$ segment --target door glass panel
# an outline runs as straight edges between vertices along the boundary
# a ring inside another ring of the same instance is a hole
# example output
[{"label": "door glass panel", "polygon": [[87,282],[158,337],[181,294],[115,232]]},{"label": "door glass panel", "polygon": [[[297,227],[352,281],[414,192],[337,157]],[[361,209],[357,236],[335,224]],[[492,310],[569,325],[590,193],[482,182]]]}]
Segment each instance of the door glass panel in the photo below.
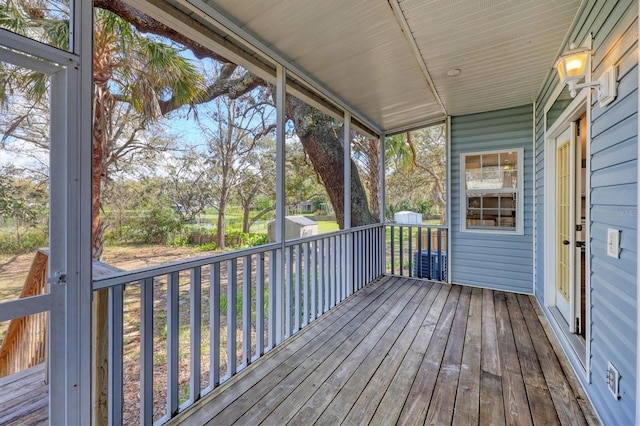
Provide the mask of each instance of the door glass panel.
[{"label": "door glass panel", "polygon": [[0,61],[0,74],[4,84],[0,88],[0,273],[0,302],[47,293],[46,276],[49,227],[49,191],[50,93],[50,77],[44,74]]},{"label": "door glass panel", "polygon": [[70,46],[70,32],[69,28],[70,16],[70,4],[74,0],[0,0],[0,28],[7,30],[62,50],[68,51]]}]

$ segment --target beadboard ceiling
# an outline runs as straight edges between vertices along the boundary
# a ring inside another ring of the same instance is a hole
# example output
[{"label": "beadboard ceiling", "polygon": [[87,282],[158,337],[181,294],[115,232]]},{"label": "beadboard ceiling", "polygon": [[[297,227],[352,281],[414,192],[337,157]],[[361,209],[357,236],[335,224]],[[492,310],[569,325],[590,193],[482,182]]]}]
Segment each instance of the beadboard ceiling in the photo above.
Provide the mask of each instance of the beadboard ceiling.
[{"label": "beadboard ceiling", "polygon": [[[192,0],[168,0],[172,5],[202,21],[202,16],[215,11],[307,75],[380,130],[387,132],[409,128],[450,115],[461,115],[510,107],[533,102],[552,68],[580,6],[580,0]],[[452,70],[460,70],[458,76],[447,75]]]}]

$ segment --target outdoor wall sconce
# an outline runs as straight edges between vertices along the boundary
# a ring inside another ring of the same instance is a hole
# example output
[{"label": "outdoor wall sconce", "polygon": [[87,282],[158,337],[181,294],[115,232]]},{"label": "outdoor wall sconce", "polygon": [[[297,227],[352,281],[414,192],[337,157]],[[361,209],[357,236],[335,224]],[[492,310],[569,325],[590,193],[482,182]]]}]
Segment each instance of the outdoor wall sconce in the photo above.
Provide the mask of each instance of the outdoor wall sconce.
[{"label": "outdoor wall sconce", "polygon": [[592,87],[597,89],[597,99],[601,108],[613,102],[617,95],[617,66],[613,65],[608,68],[597,81],[579,83],[586,75],[587,60],[592,51],[587,48],[577,48],[572,44],[568,52],[560,56],[556,64],[556,67],[562,84],[567,84],[572,98],[576,96],[577,90],[588,87]]}]

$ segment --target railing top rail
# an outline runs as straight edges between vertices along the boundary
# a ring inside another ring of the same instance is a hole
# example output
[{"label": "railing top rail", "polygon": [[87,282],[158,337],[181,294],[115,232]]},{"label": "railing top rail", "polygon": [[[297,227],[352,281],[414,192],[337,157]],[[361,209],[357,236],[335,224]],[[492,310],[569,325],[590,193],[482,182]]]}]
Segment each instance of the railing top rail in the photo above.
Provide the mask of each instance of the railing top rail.
[{"label": "railing top rail", "polygon": [[344,235],[365,230],[379,228],[384,225],[380,223],[376,223],[374,224],[366,225],[338,231],[299,238],[288,240],[285,243],[285,247],[289,247],[314,241],[332,237]]},{"label": "railing top rail", "polygon": [[185,260],[180,260],[155,266],[130,271],[126,271],[109,274],[99,277],[93,278],[93,291],[114,286],[142,280],[153,277],[158,276],[225,261],[279,249],[282,245],[275,243],[260,246],[229,252],[203,256]]},{"label": "railing top rail", "polygon": [[[128,271],[109,273],[99,277],[94,277],[93,282],[93,291],[97,290],[143,280],[149,278],[168,274],[202,266],[266,252],[282,248],[282,243],[272,243],[264,245],[230,252],[208,255],[186,260],[180,260],[160,265]],[[330,237],[338,236],[370,229],[378,228],[385,225],[378,223],[349,229],[337,231],[330,233],[295,239],[286,241],[283,246],[288,247]]]},{"label": "railing top rail", "polygon": [[408,224],[392,222],[385,222],[384,226],[405,227],[423,228],[442,229],[447,229],[450,227],[447,225],[440,225],[418,224]]}]

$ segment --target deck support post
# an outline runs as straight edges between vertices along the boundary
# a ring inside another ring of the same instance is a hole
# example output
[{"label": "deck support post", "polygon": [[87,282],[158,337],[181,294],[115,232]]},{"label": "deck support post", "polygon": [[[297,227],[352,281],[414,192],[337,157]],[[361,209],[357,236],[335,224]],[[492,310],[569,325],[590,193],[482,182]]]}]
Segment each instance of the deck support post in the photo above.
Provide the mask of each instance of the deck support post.
[{"label": "deck support post", "polygon": [[285,209],[286,205],[285,192],[285,158],[286,154],[285,145],[285,125],[286,119],[285,112],[286,90],[286,70],[283,66],[278,65],[276,71],[276,110],[277,114],[276,125],[276,212],[275,235],[276,242],[280,243],[280,247],[277,251],[276,256],[276,281],[274,302],[275,304],[275,318],[271,318],[271,326],[275,326],[275,342],[270,346],[274,347],[283,341],[284,337],[283,328],[283,302],[286,280],[285,273]]},{"label": "deck support post", "polygon": [[[347,110],[344,113],[343,135],[344,155],[344,173],[343,177],[344,181],[344,229],[347,230],[351,228],[351,115]],[[344,270],[344,276],[346,291],[347,294],[352,294],[354,290],[353,285],[354,280],[353,277],[354,272],[353,263],[353,253],[352,248],[353,244],[353,235],[349,233],[345,235],[343,260],[346,264]]]},{"label": "deck support post", "polygon": [[379,178],[379,219],[381,224],[383,225],[380,231],[379,247],[378,247],[380,259],[379,268],[376,272],[378,277],[386,272],[386,228],[384,225],[386,221],[386,214],[385,207],[386,203],[385,196],[386,198],[385,183],[386,185],[385,176],[386,166],[385,161],[386,157],[385,153],[386,147],[386,135],[382,134],[379,138],[378,150],[379,160],[378,162],[379,166],[379,170],[378,174]]}]

